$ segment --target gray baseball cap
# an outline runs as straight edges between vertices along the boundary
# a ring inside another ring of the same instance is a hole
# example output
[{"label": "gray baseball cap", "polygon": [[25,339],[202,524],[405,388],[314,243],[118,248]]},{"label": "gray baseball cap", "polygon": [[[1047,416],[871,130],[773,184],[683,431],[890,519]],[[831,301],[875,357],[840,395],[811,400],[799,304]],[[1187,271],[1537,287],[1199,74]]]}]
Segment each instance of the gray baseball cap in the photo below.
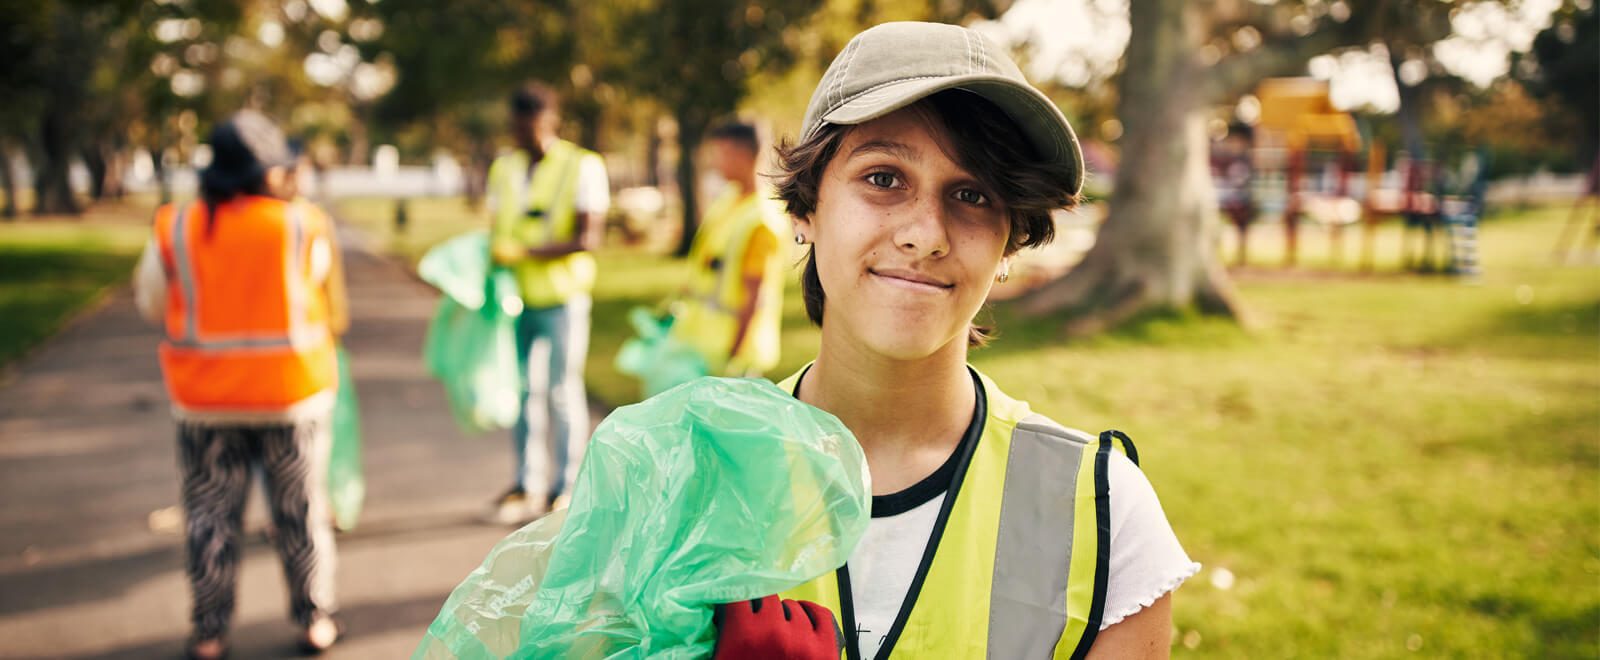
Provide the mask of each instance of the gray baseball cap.
[{"label": "gray baseball cap", "polygon": [[1019,68],[1001,48],[978,32],[960,26],[921,22],[893,22],[878,25],[856,35],[832,62],[813,93],[804,118],[801,141],[809,139],[825,124],[855,125],[881,117],[945,89],[961,89],[980,95],[1000,107],[1032,142],[1040,157],[1063,178],[1072,194],[1080,190],[1084,174],[1082,153],[1076,135],[1057,105],[1025,80]]}]

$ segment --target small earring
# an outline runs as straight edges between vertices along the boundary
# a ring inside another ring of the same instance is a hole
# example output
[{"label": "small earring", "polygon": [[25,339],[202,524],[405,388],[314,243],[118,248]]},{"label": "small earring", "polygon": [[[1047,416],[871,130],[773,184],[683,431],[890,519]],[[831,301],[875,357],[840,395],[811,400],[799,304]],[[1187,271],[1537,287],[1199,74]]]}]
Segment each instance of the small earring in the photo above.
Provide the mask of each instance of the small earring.
[{"label": "small earring", "polygon": [[798,233],[794,235],[795,245],[802,245],[806,244],[806,240],[804,236]]},{"label": "small earring", "polygon": [[998,274],[996,278],[997,282],[1004,283],[1008,281],[1009,277],[1009,268],[1008,266]]}]

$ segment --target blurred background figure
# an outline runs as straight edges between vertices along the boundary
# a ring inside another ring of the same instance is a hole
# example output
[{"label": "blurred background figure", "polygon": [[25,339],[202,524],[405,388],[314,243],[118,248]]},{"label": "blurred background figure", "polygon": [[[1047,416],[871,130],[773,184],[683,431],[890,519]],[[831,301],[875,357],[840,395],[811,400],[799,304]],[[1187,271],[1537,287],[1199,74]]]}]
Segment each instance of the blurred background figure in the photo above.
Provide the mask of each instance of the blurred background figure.
[{"label": "blurred background figure", "polygon": [[336,641],[334,578],[336,557],[324,484],[329,443],[329,420],[337,389],[335,336],[345,330],[345,303],[334,265],[337,251],[331,220],[312,204],[294,200],[293,157],[281,131],[263,115],[247,110],[216,126],[211,135],[212,162],[200,175],[201,201],[163,205],[156,213],[154,233],[139,262],[135,283],[140,313],[166,330],[159,356],[178,428],[188,572],[193,596],[191,658],[213,658],[225,656],[240,554],[242,517],[253,471],[258,467],[265,481],[275,540],[289,586],[291,619],[304,629],[300,644],[308,651],[324,650]]},{"label": "blurred background figure", "polygon": [[513,270],[525,306],[517,322],[518,365],[526,378],[522,412],[512,432],[514,465],[513,484],[495,503],[491,516],[506,524],[528,521],[551,510],[575,476],[590,426],[583,377],[589,342],[591,297],[596,275],[595,259],[588,253],[598,246],[609,201],[609,185],[602,157],[559,138],[559,98],[553,90],[539,83],[529,83],[516,90],[510,98],[510,129],[517,149],[496,159],[488,172],[488,207],[491,213],[491,251],[494,261]]},{"label": "blurred background figure", "polygon": [[674,317],[670,337],[695,349],[704,359],[710,374],[726,376],[760,376],[778,365],[787,241],[791,233],[783,210],[774,201],[772,191],[758,180],[760,142],[755,126],[744,123],[726,123],[710,130],[706,150],[712,168],[726,183],[724,190],[707,207],[688,256],[689,278],[683,295],[671,308]]}]

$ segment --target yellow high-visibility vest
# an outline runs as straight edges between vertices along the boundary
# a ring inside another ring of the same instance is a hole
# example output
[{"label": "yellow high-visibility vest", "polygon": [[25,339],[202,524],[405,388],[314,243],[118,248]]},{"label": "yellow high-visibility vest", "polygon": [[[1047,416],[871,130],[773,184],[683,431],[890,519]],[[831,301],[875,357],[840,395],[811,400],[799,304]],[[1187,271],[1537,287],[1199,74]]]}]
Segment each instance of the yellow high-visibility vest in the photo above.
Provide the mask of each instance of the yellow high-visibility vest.
[{"label": "yellow high-visibility vest", "polygon": [[[577,183],[582,160],[601,156],[560,139],[545,152],[530,181],[528,176],[529,154],[520,150],[497,158],[490,168],[487,185],[496,202],[491,231],[491,244],[521,250],[571,240],[575,237]],[[574,296],[591,292],[595,283],[596,266],[593,256],[586,252],[578,252],[551,259],[522,258],[511,267],[528,307],[551,307],[564,304]]]},{"label": "yellow high-visibility vest", "polygon": [[[1111,430],[1096,437],[1059,425],[1004,394],[989,379],[974,371],[980,384],[976,417],[984,422],[962,446],[958,466],[907,599],[879,651],[879,658],[1083,658],[1091,647],[1103,618],[1109,567],[1110,528],[1107,465],[1110,451],[1121,451],[1137,464],[1137,452],[1125,435]],[[811,600],[831,609],[847,635],[847,658],[858,660],[848,565],[784,593],[783,598]],[[779,385],[793,392],[803,371]]]},{"label": "yellow high-visibility vest", "polygon": [[[709,205],[688,257],[692,270],[686,296],[676,307],[671,333],[674,338],[692,347],[703,356],[714,374],[739,375],[762,373],[776,366],[780,356],[781,327],[785,242],[790,231],[782,213],[764,189],[743,196],[732,186]],[[746,290],[744,266],[751,240],[757,231],[765,229],[771,233],[777,244],[763,266],[761,283],[756,291]],[[756,296],[756,308],[737,355],[731,354],[738,327],[738,314],[752,295]]]}]

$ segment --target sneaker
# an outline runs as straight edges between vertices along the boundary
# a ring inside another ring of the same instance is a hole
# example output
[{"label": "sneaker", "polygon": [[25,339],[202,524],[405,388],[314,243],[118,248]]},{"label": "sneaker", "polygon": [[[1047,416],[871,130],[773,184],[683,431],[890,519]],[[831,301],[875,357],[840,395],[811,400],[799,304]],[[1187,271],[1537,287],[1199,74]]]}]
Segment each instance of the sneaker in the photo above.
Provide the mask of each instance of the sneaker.
[{"label": "sneaker", "polygon": [[300,650],[307,655],[317,655],[331,648],[343,633],[343,626],[330,616],[322,615],[314,619],[305,629],[299,641]]},{"label": "sneaker", "polygon": [[495,523],[506,525],[519,525],[534,520],[545,513],[545,507],[543,503],[530,498],[524,489],[512,488],[497,499],[490,514],[490,520]]}]

